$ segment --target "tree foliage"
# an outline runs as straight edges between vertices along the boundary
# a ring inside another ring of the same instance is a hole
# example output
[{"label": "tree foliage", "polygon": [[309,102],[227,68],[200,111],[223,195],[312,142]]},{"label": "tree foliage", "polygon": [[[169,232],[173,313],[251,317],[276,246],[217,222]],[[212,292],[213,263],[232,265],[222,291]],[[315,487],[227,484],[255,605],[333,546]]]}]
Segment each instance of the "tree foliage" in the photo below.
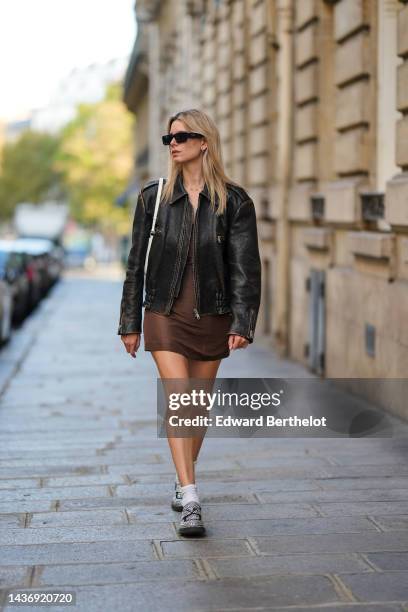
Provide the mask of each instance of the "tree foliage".
[{"label": "tree foliage", "polygon": [[26,129],[16,141],[7,143],[3,146],[0,176],[0,218],[5,219],[10,217],[17,203],[29,201],[35,203],[41,202],[51,194],[59,196],[64,192],[61,174],[55,167],[55,160],[60,144],[59,137],[44,133]]},{"label": "tree foliage", "polygon": [[68,192],[72,214],[78,221],[90,226],[95,225],[102,229],[112,228],[121,233],[125,233],[128,225],[128,212],[115,206],[115,200],[126,187],[131,177],[133,144],[132,139],[133,117],[125,108],[121,99],[121,84],[113,83],[107,89],[105,100],[95,104],[79,104],[77,116],[62,129],[60,147],[56,162],[57,171],[62,172]]},{"label": "tree foliage", "polygon": [[122,84],[118,82],[108,85],[104,100],[96,103],[78,105],[76,115],[56,136],[27,129],[15,142],[4,145],[0,173],[0,218],[6,219],[11,216],[17,203],[28,202],[38,203],[47,199],[64,198],[70,206],[71,216],[85,226],[124,234],[128,233],[129,211],[115,205],[115,200],[126,188],[131,178],[133,153],[133,115],[127,111],[121,99]]}]

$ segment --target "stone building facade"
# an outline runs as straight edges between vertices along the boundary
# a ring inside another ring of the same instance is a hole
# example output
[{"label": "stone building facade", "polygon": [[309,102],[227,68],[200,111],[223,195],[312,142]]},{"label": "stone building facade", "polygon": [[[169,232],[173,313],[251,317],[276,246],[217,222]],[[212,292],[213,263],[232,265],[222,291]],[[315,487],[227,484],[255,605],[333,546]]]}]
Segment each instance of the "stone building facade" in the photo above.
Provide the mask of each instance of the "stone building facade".
[{"label": "stone building facade", "polygon": [[[269,343],[282,354],[305,364],[316,373],[330,378],[408,378],[408,3],[395,0],[137,0],[138,34],[125,82],[124,101],[136,116],[135,143],[135,172],[140,181],[165,174],[168,154],[160,139],[170,113],[195,105],[210,113],[220,129],[226,172],[249,191],[257,210],[264,285],[257,332],[259,340]],[[404,393],[377,386],[374,396],[393,413],[408,417]],[[365,393],[372,393],[368,384]]]}]

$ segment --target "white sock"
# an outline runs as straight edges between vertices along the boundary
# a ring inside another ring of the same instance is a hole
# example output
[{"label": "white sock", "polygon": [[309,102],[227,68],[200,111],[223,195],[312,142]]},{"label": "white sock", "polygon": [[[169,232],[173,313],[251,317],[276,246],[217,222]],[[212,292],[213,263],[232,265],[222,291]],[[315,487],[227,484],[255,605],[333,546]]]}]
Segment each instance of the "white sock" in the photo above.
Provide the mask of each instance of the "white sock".
[{"label": "white sock", "polygon": [[188,484],[188,485],[180,487],[180,488],[182,492],[182,502],[183,506],[192,501],[199,503],[199,500],[197,488],[196,484]]},{"label": "white sock", "polygon": [[[175,478],[176,482],[180,487],[180,483],[179,478],[176,470]],[[194,470],[195,470],[197,461],[196,459],[195,461],[193,461],[194,466]]]}]

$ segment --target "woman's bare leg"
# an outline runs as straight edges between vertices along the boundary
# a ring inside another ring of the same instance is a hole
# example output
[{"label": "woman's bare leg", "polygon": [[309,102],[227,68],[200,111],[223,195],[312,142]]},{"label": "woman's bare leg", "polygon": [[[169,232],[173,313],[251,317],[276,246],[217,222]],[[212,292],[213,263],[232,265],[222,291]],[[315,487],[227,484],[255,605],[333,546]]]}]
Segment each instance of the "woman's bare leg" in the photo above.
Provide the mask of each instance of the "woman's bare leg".
[{"label": "woman's bare leg", "polygon": [[[189,359],[189,374],[191,378],[199,378],[208,380],[211,386],[217,374],[222,359],[211,361],[201,361]],[[196,461],[205,436],[205,434],[202,436],[193,438],[193,460]]]},{"label": "woman's bare leg", "polygon": [[[170,351],[152,351],[152,355],[156,363],[161,379],[178,379],[173,384],[172,381],[165,381],[164,385],[167,393],[188,391],[187,385],[189,377],[188,363],[188,359],[181,354]],[[168,441],[181,486],[194,483],[193,453],[192,442],[192,438],[186,437],[173,437],[168,433]],[[186,382],[186,388],[183,390],[182,386],[184,379]]]},{"label": "woman's bare leg", "polygon": [[[216,376],[221,360],[209,361],[200,361],[188,359],[181,354],[170,351],[152,351],[152,355],[162,379],[180,379],[185,380],[187,385],[190,378],[200,378],[213,380]],[[193,462],[198,456],[204,437],[173,437],[168,434],[168,441],[181,486],[194,483],[195,481],[194,467]],[[177,391],[183,391],[180,387]]]}]

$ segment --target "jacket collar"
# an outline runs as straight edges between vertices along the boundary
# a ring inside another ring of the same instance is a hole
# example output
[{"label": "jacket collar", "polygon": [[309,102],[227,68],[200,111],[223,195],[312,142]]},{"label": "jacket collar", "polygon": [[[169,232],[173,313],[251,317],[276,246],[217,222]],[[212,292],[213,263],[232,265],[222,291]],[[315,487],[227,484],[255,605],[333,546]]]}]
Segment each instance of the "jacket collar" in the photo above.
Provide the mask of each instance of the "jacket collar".
[{"label": "jacket collar", "polygon": [[[181,174],[178,174],[175,183],[174,188],[173,195],[169,203],[172,204],[179,199],[184,196],[188,195],[184,187]],[[200,193],[200,195],[203,194],[210,202],[210,196],[208,188],[206,182],[203,189]]]}]

